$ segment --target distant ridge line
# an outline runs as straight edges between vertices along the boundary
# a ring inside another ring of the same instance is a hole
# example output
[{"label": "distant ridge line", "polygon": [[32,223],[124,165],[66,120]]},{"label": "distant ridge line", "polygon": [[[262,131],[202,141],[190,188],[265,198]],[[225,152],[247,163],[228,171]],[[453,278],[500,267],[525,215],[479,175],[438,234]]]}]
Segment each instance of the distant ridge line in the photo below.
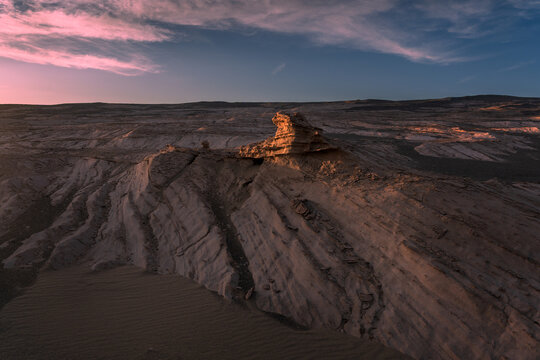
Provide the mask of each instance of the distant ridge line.
[{"label": "distant ridge line", "polygon": [[73,106],[86,106],[90,105],[99,106],[161,106],[165,107],[188,106],[192,106],[197,105],[205,107],[248,107],[278,104],[323,104],[352,103],[400,103],[407,102],[412,103],[442,101],[454,101],[467,100],[490,101],[521,100],[539,100],[540,97],[525,97],[509,95],[484,94],[478,95],[470,95],[455,97],[432,98],[426,99],[406,99],[398,100],[376,99],[369,98],[365,99],[325,101],[237,101],[212,101],[206,100],[193,102],[167,103],[134,103],[96,102],[68,103],[50,104],[46,105],[40,104],[0,104],[0,107],[20,106],[35,107],[50,107]]}]

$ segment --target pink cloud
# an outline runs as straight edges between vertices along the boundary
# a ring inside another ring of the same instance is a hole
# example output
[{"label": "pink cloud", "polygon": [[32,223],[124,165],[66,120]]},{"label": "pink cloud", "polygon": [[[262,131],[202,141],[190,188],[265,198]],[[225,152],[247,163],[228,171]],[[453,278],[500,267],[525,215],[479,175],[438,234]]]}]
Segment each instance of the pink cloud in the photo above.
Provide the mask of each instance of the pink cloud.
[{"label": "pink cloud", "polygon": [[63,51],[49,50],[36,48],[31,50],[25,49],[24,50],[4,45],[0,45],[0,54],[4,57],[19,61],[41,64],[45,64],[78,69],[98,69],[128,76],[136,75],[147,72],[157,72],[157,67],[143,58],[129,61],[123,61],[109,57],[103,57],[92,55],[82,55],[74,54],[68,51]]},{"label": "pink cloud", "polygon": [[[383,22],[377,15],[386,14],[399,8],[401,0],[339,0],[317,1],[295,0],[121,0],[38,0],[30,2],[26,9],[18,9],[13,0],[0,0],[0,56],[28,62],[45,63],[60,66],[99,69],[122,74],[126,73],[156,71],[157,67],[135,50],[135,44],[143,42],[159,42],[172,40],[175,34],[166,28],[167,24],[194,26],[213,29],[228,29],[242,27],[282,33],[303,35],[319,44],[329,44],[397,55],[411,60],[445,63],[463,60],[429,45],[417,46],[423,42],[421,32],[406,32],[393,22]],[[490,10],[491,0],[480,0],[484,6],[480,10],[470,5],[471,0],[453,1],[448,12],[426,0],[419,3],[416,9],[433,18],[442,17],[453,19],[470,18]],[[109,42],[117,51],[111,52],[104,48],[92,53],[84,44],[88,41]],[[131,60],[123,60],[113,54],[125,48],[122,58]],[[466,27],[460,23],[459,29],[463,32]]]},{"label": "pink cloud", "polygon": [[105,15],[94,16],[81,12],[71,14],[67,14],[59,10],[49,11],[31,12],[24,14],[0,14],[1,33],[8,35],[31,35],[54,36],[65,36],[91,38],[96,38],[105,40],[140,41],[146,41],[150,42],[161,41],[168,39],[170,32],[154,26],[131,22]]},{"label": "pink cloud", "polygon": [[[23,12],[17,11],[12,1],[0,0],[0,56],[19,61],[82,69],[98,69],[124,75],[132,75],[148,72],[156,72],[158,68],[143,56],[136,53],[131,53],[129,46],[119,44],[116,48],[125,49],[123,57],[130,60],[122,60],[116,56],[108,55],[104,47],[101,54],[91,53],[85,53],[86,41],[90,40],[113,41],[126,43],[163,41],[169,39],[170,32],[162,28],[146,24],[138,19],[127,19],[106,14],[93,14],[73,8],[73,5],[86,3],[81,1],[66,2],[67,7],[60,9],[46,9],[41,6],[45,1],[38,2],[34,10]],[[66,44],[62,45],[69,38],[75,39]],[[53,39],[56,45],[50,45]]]}]

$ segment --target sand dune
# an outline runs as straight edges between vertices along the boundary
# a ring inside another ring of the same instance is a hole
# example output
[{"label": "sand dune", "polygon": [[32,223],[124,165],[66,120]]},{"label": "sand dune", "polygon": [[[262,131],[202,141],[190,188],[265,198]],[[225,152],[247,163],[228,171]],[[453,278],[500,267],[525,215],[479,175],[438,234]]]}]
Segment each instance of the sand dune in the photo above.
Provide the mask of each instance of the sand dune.
[{"label": "sand dune", "polygon": [[92,273],[83,267],[43,272],[39,277],[37,283],[5,307],[0,313],[0,351],[2,360],[61,359],[149,359],[316,359],[404,359],[404,355],[375,343],[327,331],[295,330],[258,311],[224,301],[199,285],[179,276],[159,276],[148,274],[134,267],[122,267],[112,270]]}]

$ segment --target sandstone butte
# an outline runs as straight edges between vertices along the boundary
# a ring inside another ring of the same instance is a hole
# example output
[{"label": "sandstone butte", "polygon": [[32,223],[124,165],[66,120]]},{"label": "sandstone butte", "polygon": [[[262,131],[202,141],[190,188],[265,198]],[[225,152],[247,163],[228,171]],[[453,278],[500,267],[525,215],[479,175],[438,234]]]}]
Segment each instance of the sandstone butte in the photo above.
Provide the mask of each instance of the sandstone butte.
[{"label": "sandstone butte", "polygon": [[289,114],[283,112],[279,112],[271,119],[277,128],[275,135],[261,142],[240,147],[239,155],[243,157],[259,158],[282,155],[293,154],[300,154],[333,149],[337,148],[328,143],[322,136],[322,130],[311,125],[302,114],[298,113]]}]

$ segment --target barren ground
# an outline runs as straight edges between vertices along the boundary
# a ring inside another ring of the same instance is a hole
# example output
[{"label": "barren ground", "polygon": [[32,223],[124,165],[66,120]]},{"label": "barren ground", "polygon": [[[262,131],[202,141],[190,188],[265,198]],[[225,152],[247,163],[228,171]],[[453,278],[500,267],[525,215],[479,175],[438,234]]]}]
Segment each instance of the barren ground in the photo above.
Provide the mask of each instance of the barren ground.
[{"label": "barren ground", "polygon": [[[333,329],[364,339],[372,339],[416,358],[450,359],[473,358],[534,359],[538,357],[540,288],[540,99],[491,96],[416,101],[392,102],[371,100],[328,103],[200,103],[173,105],[72,104],[47,107],[0,105],[0,278],[2,303],[7,303],[45,269],[63,269],[76,265],[97,271],[129,264],[160,274],[180,274],[225,297],[279,315],[304,327]],[[252,159],[238,157],[238,147],[273,136],[275,128],[270,120],[277,110],[301,111],[340,150]],[[200,146],[208,140],[209,150]]]}]

